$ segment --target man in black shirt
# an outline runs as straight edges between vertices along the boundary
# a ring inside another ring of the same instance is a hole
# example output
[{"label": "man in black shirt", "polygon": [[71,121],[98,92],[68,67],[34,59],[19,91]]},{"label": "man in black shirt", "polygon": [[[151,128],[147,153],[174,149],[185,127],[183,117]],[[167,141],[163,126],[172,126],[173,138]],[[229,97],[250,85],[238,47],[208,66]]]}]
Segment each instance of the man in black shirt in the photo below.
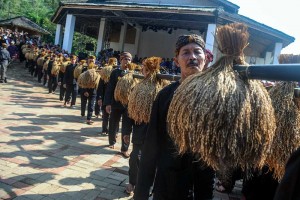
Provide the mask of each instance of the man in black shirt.
[{"label": "man in black shirt", "polygon": [[118,126],[122,116],[122,125],[121,129],[122,137],[122,143],[121,152],[124,157],[127,158],[129,157],[128,149],[129,145],[129,141],[125,141],[124,139],[129,138],[132,131],[133,120],[128,117],[127,107],[121,104],[121,102],[115,100],[114,95],[115,88],[119,78],[123,76],[126,72],[127,64],[131,63],[132,55],[128,52],[123,52],[120,57],[121,66],[112,71],[105,94],[104,99],[104,104],[106,108],[107,113],[110,114],[109,123],[109,132],[108,130],[110,148],[114,148],[116,141],[116,137]]},{"label": "man in black shirt", "polygon": [[188,152],[182,155],[178,155],[176,147],[168,133],[167,126],[167,117],[169,106],[175,91],[183,80],[191,75],[202,71],[205,64],[205,44],[201,36],[194,35],[183,35],[179,37],[176,46],[175,56],[174,60],[177,66],[181,67],[181,80],[171,84],[160,91],[155,100],[152,108],[150,120],[147,131],[139,167],[138,180],[135,188],[134,195],[134,200],[147,200],[149,197],[150,189],[153,184],[153,200],[198,200],[211,199],[213,194],[213,185],[214,171],[194,155]]}]

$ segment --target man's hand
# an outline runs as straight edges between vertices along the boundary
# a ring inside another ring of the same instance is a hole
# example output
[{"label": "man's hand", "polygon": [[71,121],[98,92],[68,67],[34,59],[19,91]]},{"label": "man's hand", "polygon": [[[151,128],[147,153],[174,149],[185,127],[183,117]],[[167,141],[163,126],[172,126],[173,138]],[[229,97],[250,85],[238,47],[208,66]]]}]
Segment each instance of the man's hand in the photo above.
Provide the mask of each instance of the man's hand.
[{"label": "man's hand", "polygon": [[66,84],[63,84],[63,87],[66,88]]},{"label": "man's hand", "polygon": [[98,102],[97,102],[100,107],[102,106],[102,99],[99,99]]},{"label": "man's hand", "polygon": [[111,105],[107,105],[106,107],[106,111],[109,115],[111,112]]},{"label": "man's hand", "polygon": [[123,138],[125,144],[129,145],[130,143],[130,135],[124,135]]},{"label": "man's hand", "polygon": [[58,82],[58,86],[61,86],[61,82]]},{"label": "man's hand", "polygon": [[84,92],[84,96],[87,97],[89,97],[89,93],[88,92]]}]

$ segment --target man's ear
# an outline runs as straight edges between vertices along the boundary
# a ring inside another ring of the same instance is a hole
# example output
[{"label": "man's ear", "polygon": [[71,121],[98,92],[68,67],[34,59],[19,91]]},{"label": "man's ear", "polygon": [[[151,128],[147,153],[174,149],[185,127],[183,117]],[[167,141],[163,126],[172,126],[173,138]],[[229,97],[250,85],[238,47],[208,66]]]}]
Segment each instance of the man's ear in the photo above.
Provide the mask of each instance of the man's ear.
[{"label": "man's ear", "polygon": [[177,67],[178,66],[179,67],[178,59],[179,58],[175,57],[173,59]]}]

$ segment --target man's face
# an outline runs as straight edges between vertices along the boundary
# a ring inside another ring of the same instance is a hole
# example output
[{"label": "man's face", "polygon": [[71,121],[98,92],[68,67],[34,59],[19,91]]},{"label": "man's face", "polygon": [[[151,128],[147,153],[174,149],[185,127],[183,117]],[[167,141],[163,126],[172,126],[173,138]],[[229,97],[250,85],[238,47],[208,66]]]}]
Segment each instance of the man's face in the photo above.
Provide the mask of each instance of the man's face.
[{"label": "man's face", "polygon": [[75,64],[76,62],[76,58],[72,58],[71,61],[72,64]]},{"label": "man's face", "polygon": [[121,63],[121,67],[122,69],[126,69],[127,64],[131,63],[131,58],[129,57],[124,57],[123,59],[122,57]]},{"label": "man's face", "polygon": [[174,58],[175,64],[181,68],[181,75],[182,79],[184,79],[190,75],[194,74],[203,70],[205,63],[205,55],[204,51],[200,46],[195,43],[190,43],[180,48],[178,55]]}]

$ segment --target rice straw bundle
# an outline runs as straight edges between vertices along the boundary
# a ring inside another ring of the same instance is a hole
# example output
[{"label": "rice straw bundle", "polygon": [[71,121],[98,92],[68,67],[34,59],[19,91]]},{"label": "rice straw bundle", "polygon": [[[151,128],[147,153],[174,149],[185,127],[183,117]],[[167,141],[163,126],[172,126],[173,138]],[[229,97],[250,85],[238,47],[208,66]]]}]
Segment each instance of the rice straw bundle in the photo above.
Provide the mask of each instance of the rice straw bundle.
[{"label": "rice straw bundle", "polygon": [[88,64],[88,69],[96,69],[98,66],[93,62],[92,62]]},{"label": "rice straw bundle", "polygon": [[37,61],[37,66],[43,66],[43,61],[44,63],[45,56],[42,56],[38,58]]},{"label": "rice straw bundle", "polygon": [[83,68],[83,65],[82,64],[78,64],[75,68],[73,74],[74,74],[74,78],[77,79],[78,79],[78,78],[82,72]]},{"label": "rice straw bundle", "polygon": [[82,88],[97,88],[100,78],[100,74],[94,69],[90,69],[86,71],[79,75],[78,80],[78,85]]},{"label": "rice straw bundle", "polygon": [[[270,168],[274,169],[274,178],[281,180],[285,171],[285,167],[286,163],[292,152],[294,152],[300,145],[300,114],[298,104],[299,99],[294,97],[294,88],[297,87],[297,83],[293,82],[278,82],[269,92],[275,112],[277,128],[276,129],[274,140],[270,153],[267,159],[267,163]],[[299,56],[291,54],[282,54],[279,58],[280,63],[282,64],[299,62]]]},{"label": "rice straw bundle", "polygon": [[63,74],[65,72],[66,68],[70,63],[71,65],[71,61],[66,61],[62,62],[62,64],[60,66],[60,70]]},{"label": "rice straw bundle", "polygon": [[152,108],[153,102],[156,96],[161,89],[166,86],[165,82],[161,82],[156,76],[159,70],[160,66],[161,58],[157,57],[151,57],[146,59],[143,65],[149,69],[150,73],[147,77],[138,83],[136,85],[133,89],[128,98],[129,99],[128,104],[128,111],[129,117],[133,119],[136,124],[149,123],[151,110]]},{"label": "rice straw bundle", "polygon": [[45,57],[45,61],[43,65],[43,70],[47,70],[48,66],[50,60],[48,56],[47,60]]},{"label": "rice straw bundle", "polygon": [[138,79],[134,78],[133,77],[133,71],[129,71],[129,72],[119,79],[116,85],[116,87],[114,93],[114,97],[116,101],[120,101],[123,105],[127,105],[128,103],[128,99],[129,95],[132,90],[132,89],[139,81]]},{"label": "rice straw bundle", "polygon": [[279,63],[283,64],[292,63],[300,63],[300,55],[288,54],[280,54],[279,59],[278,57]]},{"label": "rice straw bundle", "polygon": [[171,137],[177,146],[180,154],[189,151],[200,155],[205,162],[217,170],[222,170],[228,167],[240,167],[247,171],[252,168],[263,166],[266,156],[270,149],[276,127],[274,110],[268,93],[260,81],[252,80],[243,80],[238,73],[233,70],[233,65],[238,64],[245,65],[243,50],[247,46],[249,36],[246,26],[240,23],[235,23],[218,27],[216,34],[219,49],[223,55],[212,67],[203,73],[199,73],[189,77],[182,83],[176,91],[171,102],[167,118],[169,132]]},{"label": "rice straw bundle", "polygon": [[104,82],[107,83],[109,82],[109,80],[112,70],[113,72],[113,67],[110,65],[108,65],[101,69],[100,73],[101,77],[101,80],[102,78]]},{"label": "rice straw bundle", "polygon": [[54,61],[52,66],[51,73],[53,75],[57,76],[59,72],[60,68],[60,66],[58,62],[59,61]]}]

